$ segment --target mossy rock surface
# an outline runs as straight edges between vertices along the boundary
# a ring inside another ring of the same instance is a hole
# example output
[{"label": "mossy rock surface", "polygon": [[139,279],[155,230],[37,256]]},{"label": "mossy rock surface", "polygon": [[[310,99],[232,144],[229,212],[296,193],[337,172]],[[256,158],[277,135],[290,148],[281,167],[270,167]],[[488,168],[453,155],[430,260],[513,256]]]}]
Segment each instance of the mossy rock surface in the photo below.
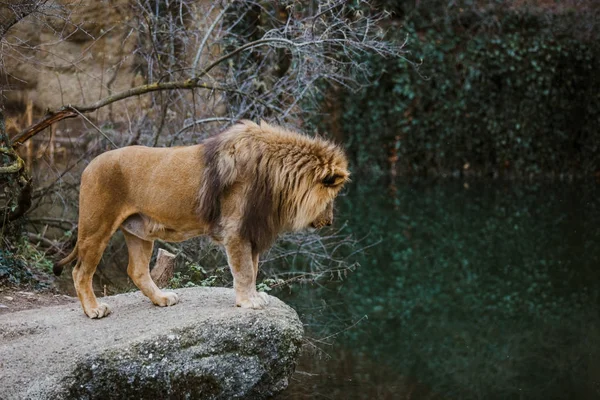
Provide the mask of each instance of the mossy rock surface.
[{"label": "mossy rock surface", "polygon": [[91,320],[85,317],[78,303],[0,315],[0,385],[3,399],[105,399],[109,398],[130,399],[191,399],[268,398],[286,388],[295,367],[303,335],[303,328],[295,311],[274,297],[270,297],[270,305],[264,310],[247,310],[234,307],[234,293],[232,289],[212,288],[177,289],[181,303],[167,308],[154,307],[140,292],[102,298],[114,312],[102,320]]}]

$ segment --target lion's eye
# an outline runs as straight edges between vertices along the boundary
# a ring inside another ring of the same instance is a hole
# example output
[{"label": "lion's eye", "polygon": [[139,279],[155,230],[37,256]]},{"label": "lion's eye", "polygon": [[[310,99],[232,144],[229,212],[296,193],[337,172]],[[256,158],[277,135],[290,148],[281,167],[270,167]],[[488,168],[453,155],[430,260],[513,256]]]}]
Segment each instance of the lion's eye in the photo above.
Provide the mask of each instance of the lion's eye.
[{"label": "lion's eye", "polygon": [[326,177],[322,180],[322,184],[326,186],[331,186],[335,185],[336,182],[339,177],[338,175],[331,175]]}]

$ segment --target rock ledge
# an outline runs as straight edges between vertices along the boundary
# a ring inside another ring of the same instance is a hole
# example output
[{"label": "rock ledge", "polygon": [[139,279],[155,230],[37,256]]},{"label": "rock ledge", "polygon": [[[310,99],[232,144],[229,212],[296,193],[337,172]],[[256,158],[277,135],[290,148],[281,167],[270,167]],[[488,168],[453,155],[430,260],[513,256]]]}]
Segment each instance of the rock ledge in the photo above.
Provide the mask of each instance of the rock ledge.
[{"label": "rock ledge", "polygon": [[114,313],[102,320],[88,320],[77,303],[0,315],[0,386],[3,399],[140,399],[181,398],[192,399],[267,398],[285,389],[294,370],[302,340],[303,328],[295,311],[274,297],[270,297],[270,305],[264,310],[247,310],[234,307],[234,293],[232,289],[212,288],[176,289],[181,301],[178,305],[166,308],[155,307],[139,292],[102,298],[110,306]]}]

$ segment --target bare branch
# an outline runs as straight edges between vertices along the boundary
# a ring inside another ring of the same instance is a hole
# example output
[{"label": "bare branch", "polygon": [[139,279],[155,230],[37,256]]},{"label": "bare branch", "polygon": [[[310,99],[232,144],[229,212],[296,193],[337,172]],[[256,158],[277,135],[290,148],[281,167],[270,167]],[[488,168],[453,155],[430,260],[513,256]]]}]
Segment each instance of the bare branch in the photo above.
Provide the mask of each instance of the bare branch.
[{"label": "bare branch", "polygon": [[12,146],[16,147],[22,144],[38,133],[42,131],[56,122],[65,119],[77,117],[79,114],[71,110],[63,109],[58,111],[54,112],[49,111],[44,119],[33,125],[27,128],[16,136],[12,141]]},{"label": "bare branch", "polygon": [[14,25],[29,15],[41,10],[48,2],[48,0],[4,0],[0,2],[0,38],[3,38],[7,31]]},{"label": "bare branch", "polygon": [[210,118],[205,118],[196,120],[188,124],[187,124],[174,134],[173,140],[177,138],[181,134],[187,130],[198,125],[213,122],[231,122],[229,123],[235,122],[235,120],[231,118],[223,117],[214,117]]},{"label": "bare branch", "polygon": [[56,111],[48,111],[47,116],[42,120],[27,128],[16,136],[12,141],[12,146],[15,147],[21,145],[35,135],[55,123],[61,120],[75,117],[87,112],[91,112],[110,104],[127,98],[157,91],[172,89],[190,89],[198,87],[208,89],[212,87],[204,83],[197,83],[189,79],[184,81],[159,83],[143,85],[109,96],[89,105],[78,106],[68,105]]},{"label": "bare branch", "polygon": [[34,242],[43,243],[46,247],[53,248],[57,250],[61,250],[61,248],[60,243],[51,240],[39,234],[31,233],[33,232],[28,232],[27,235],[30,241]]},{"label": "bare branch", "polygon": [[192,71],[196,71],[199,62],[203,51],[206,44],[210,36],[214,30],[220,20],[222,19],[229,7],[226,5],[216,18],[208,29],[198,49],[192,67]]},{"label": "bare branch", "polygon": [[[124,99],[160,91],[188,90],[198,88],[215,90],[227,93],[225,100],[237,99],[237,104],[227,105],[239,108],[233,113],[241,118],[263,118],[264,114],[280,113],[282,119],[295,116],[300,110],[300,102],[311,101],[318,90],[317,85],[320,80],[347,86],[360,86],[365,84],[366,68],[359,60],[362,54],[374,52],[383,56],[399,56],[401,48],[380,40],[381,33],[374,27],[381,16],[370,18],[358,13],[348,19],[348,13],[352,13],[342,1],[327,1],[319,4],[319,10],[316,15],[298,19],[287,18],[284,26],[277,26],[266,31],[262,38],[242,44],[211,62],[189,79],[150,83],[112,94],[93,103],[84,105],[68,105],[50,113],[43,119],[19,134],[13,141],[13,146],[18,146],[48,126],[60,120],[77,116],[72,112],[81,113],[91,112]],[[205,32],[190,69],[193,73],[198,70],[202,52],[210,36],[229,8],[227,4]],[[290,56],[295,60],[293,69],[277,65],[273,66],[273,59],[281,57],[279,51],[289,51]],[[164,120],[167,104],[173,104],[171,95],[166,96],[160,125],[150,143],[157,146]],[[219,65],[230,71],[224,78],[214,78],[209,75]],[[171,36],[179,34],[169,13],[165,18]],[[176,71],[172,62],[170,66],[164,65],[166,75],[175,77]],[[214,35],[222,40],[233,34],[229,29]],[[243,53],[253,56],[245,56],[239,61],[229,62]],[[148,18],[157,18],[157,14],[147,15],[149,27],[154,26]],[[217,79],[218,85],[200,80],[205,79]],[[154,52],[160,55],[160,44],[154,44]],[[152,32],[151,37],[157,41],[157,32]],[[356,80],[355,72],[364,75]],[[283,67],[290,71],[276,72]],[[274,73],[283,75],[279,78],[273,77]],[[255,53],[260,47],[266,50]],[[170,49],[168,57],[174,56]],[[178,17],[180,23],[184,17]]]}]

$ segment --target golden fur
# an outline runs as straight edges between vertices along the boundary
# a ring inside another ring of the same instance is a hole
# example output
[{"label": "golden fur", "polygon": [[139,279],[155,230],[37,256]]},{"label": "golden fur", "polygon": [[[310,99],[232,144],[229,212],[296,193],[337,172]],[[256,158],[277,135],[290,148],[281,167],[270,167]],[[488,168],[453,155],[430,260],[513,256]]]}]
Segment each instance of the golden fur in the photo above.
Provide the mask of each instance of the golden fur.
[{"label": "golden fur", "polygon": [[224,246],[234,279],[237,306],[260,309],[267,304],[267,296],[255,290],[259,254],[271,246],[279,233],[331,224],[333,217],[333,201],[348,178],[347,159],[340,148],[325,140],[306,136],[264,123],[258,125],[249,121],[243,121],[200,145],[172,148],[127,147],[107,152],[94,159],[84,171],[81,179],[78,240],[73,252],[55,265],[54,272],[60,274],[63,265],[78,259],[72,273],[76,289],[85,313],[91,318],[102,318],[110,313],[108,306],[98,302],[92,290],[92,277],[109,239],[119,227],[123,231],[129,252],[128,274],[141,291],[157,305],[164,306],[176,304],[179,300],[175,293],[161,291],[150,278],[148,265],[155,239],[175,242],[206,234]]}]

